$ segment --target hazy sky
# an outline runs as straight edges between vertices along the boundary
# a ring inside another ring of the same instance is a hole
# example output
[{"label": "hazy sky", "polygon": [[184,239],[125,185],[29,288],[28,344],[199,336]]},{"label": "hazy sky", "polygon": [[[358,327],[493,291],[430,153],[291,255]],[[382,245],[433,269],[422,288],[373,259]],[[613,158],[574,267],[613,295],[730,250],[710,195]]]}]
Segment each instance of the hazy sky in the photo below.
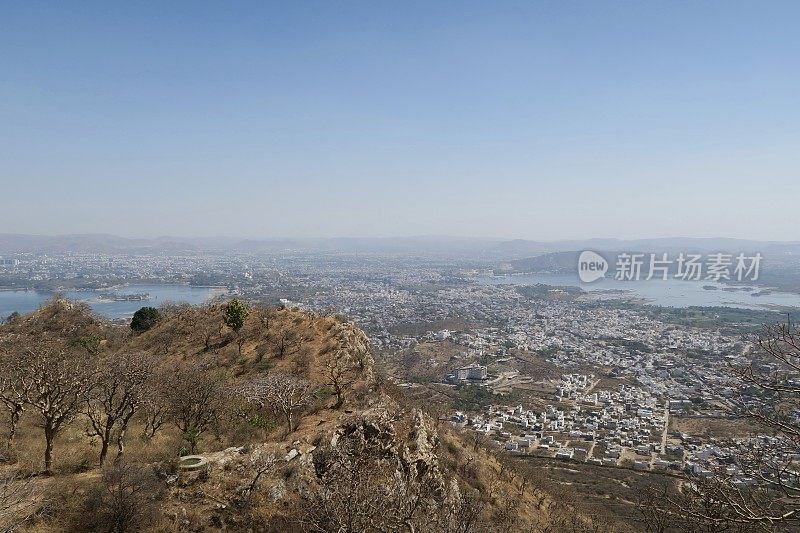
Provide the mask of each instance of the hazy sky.
[{"label": "hazy sky", "polygon": [[722,236],[762,239],[800,239],[800,1],[600,1],[370,2],[1,2],[0,15],[0,232],[53,233],[107,232],[129,236],[181,235],[276,236],[368,236],[436,234],[544,239],[599,237]]}]

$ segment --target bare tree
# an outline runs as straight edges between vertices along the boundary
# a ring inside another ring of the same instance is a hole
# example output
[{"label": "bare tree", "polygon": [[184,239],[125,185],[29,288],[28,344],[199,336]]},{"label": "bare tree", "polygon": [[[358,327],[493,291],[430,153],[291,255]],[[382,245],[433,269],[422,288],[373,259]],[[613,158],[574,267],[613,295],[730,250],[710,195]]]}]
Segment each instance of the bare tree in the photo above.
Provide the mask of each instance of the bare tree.
[{"label": "bare tree", "polygon": [[731,367],[732,379],[719,386],[727,391],[719,401],[730,406],[731,414],[752,420],[754,428],[760,428],[761,436],[728,439],[728,445],[737,449],[736,457],[739,470],[731,474],[718,472],[709,479],[694,478],[683,483],[682,497],[672,501],[672,514],[686,516],[685,521],[698,531],[728,531],[779,530],[797,527],[800,522],[800,485],[797,474],[800,446],[800,329],[789,323],[766,326],[760,337],[752,361],[745,366]]},{"label": "bare tree", "polygon": [[246,321],[240,329],[236,331],[236,340],[237,352],[240,357],[242,356],[242,351],[245,344],[252,336],[255,326],[252,322],[248,322]]},{"label": "bare tree", "polygon": [[222,327],[220,324],[213,322],[215,323],[206,324],[203,335],[204,341],[204,351],[206,352],[210,351],[212,346],[211,342],[215,337],[219,337],[222,331]]},{"label": "bare tree", "polygon": [[264,330],[269,331],[270,327],[272,323],[272,318],[274,313],[275,312],[271,309],[262,308],[260,316],[261,324]]},{"label": "bare tree", "polygon": [[307,405],[312,395],[311,383],[306,379],[288,374],[276,373],[265,376],[259,376],[248,383],[241,389],[242,393],[247,400],[262,407],[269,407],[285,419],[289,433],[293,432],[296,428],[294,416]]},{"label": "bare tree", "polygon": [[172,369],[168,370],[162,367],[154,367],[149,376],[144,386],[146,393],[142,396],[140,411],[144,424],[144,437],[151,440],[155,435],[170,419],[170,404],[168,391],[171,387],[174,374]]},{"label": "bare tree", "polygon": [[145,424],[144,431],[144,436],[148,439],[152,439],[160,429],[169,420],[169,406],[162,396],[159,395],[159,391],[150,389],[150,393],[146,395],[142,401],[142,411]]},{"label": "bare tree", "polygon": [[336,403],[332,408],[337,409],[343,405],[346,390],[355,382],[356,376],[350,355],[345,351],[338,351],[325,363],[324,372],[327,380],[327,384],[331,386],[337,399]]},{"label": "bare tree", "polygon": [[[676,531],[691,533],[743,533],[754,529],[744,523],[737,523],[723,502],[715,499],[711,491],[703,490],[701,494],[695,482],[665,478],[661,480],[652,480],[639,490],[636,505],[637,515],[634,519],[640,529],[648,533],[666,533]],[[706,484],[702,480],[699,484]]]},{"label": "bare tree", "polygon": [[656,485],[647,486],[644,490],[640,492],[636,505],[638,516],[636,520],[647,533],[665,533],[677,525],[677,521],[666,504],[670,495],[669,487],[666,483],[660,486]]},{"label": "bare tree", "polygon": [[88,435],[100,437],[101,442],[100,465],[104,464],[111,439],[116,435],[118,459],[124,452],[124,437],[130,421],[140,407],[146,392],[145,388],[153,363],[151,359],[142,354],[118,353],[101,362],[102,368],[96,375],[94,383],[86,398],[86,413],[91,427]]},{"label": "bare tree", "polygon": [[727,479],[713,477],[708,479],[699,479],[683,482],[680,495],[666,499],[668,513],[672,516],[671,529],[677,528],[690,533],[749,533],[757,531],[785,531],[786,522],[781,521],[770,522],[750,519],[741,514],[742,510],[736,508],[737,498],[742,497],[745,501],[750,500],[752,505],[759,507],[764,506],[763,493],[759,490],[746,490],[735,494],[731,493],[732,486]]},{"label": "bare tree", "polygon": [[771,527],[780,523],[800,524],[800,486],[797,475],[800,446],[800,417],[797,412],[800,407],[800,329],[789,322],[766,327],[759,337],[757,359],[745,367],[732,367],[733,374],[739,381],[739,395],[734,407],[736,413],[752,420],[755,425],[771,435],[739,441],[739,462],[743,470],[755,483],[742,486],[731,479],[716,478],[711,486],[705,486],[719,499],[727,504],[735,520]]},{"label": "bare tree", "polygon": [[366,368],[371,358],[368,350],[359,348],[354,351],[353,356],[358,364],[359,370],[364,371]]},{"label": "bare tree", "polygon": [[300,341],[295,333],[289,330],[282,330],[275,338],[274,342],[277,358],[283,358],[284,356],[293,354],[300,350]]},{"label": "bare tree", "polygon": [[91,373],[85,356],[41,347],[26,349],[22,364],[22,388],[26,391],[25,402],[40,414],[45,438],[45,449],[44,460],[46,473],[52,474],[52,464],[54,440],[62,428],[76,416],[90,384]]},{"label": "bare tree", "polygon": [[0,401],[9,413],[9,432],[7,438],[7,447],[10,452],[13,448],[17,428],[21,417],[25,410],[27,392],[25,386],[31,383],[23,380],[20,370],[19,365],[12,361],[10,357],[6,356],[0,362]]},{"label": "bare tree", "polygon": [[208,369],[199,365],[183,365],[176,368],[169,383],[164,392],[165,399],[168,403],[169,418],[181,432],[184,438],[189,442],[192,454],[196,450],[196,446],[203,433],[216,422],[224,400],[224,388],[225,377],[223,373],[215,369]]},{"label": "bare tree", "polygon": [[246,492],[247,496],[250,496],[254,494],[261,479],[266,473],[273,469],[278,459],[272,454],[268,454],[261,449],[257,449],[250,457],[250,471],[253,477],[247,487]]}]

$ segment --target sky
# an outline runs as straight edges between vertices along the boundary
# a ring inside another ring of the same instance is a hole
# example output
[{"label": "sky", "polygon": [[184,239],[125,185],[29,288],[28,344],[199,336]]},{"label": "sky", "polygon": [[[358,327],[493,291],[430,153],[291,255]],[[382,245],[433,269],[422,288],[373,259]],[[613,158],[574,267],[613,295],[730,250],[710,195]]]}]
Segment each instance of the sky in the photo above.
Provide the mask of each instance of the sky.
[{"label": "sky", "polygon": [[637,238],[672,236],[800,240],[800,31],[800,1],[552,1],[176,2],[0,2],[0,233],[110,233],[131,237],[174,236],[299,237],[441,235],[548,240],[600,237]]}]

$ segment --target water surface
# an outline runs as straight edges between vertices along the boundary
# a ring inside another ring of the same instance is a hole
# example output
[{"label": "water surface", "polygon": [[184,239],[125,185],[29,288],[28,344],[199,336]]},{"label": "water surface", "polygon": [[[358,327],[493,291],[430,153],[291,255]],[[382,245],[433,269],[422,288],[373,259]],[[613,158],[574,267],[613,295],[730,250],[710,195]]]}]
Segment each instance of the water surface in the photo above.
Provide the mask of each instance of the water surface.
[{"label": "water surface", "polygon": [[[782,292],[772,292],[758,296],[753,296],[764,288],[751,286],[749,292],[739,290],[731,291],[734,287],[711,281],[689,281],[676,279],[660,280],[621,281],[611,278],[603,278],[591,283],[583,283],[573,274],[535,273],[537,274],[499,276],[479,278],[479,282],[485,284],[510,284],[529,285],[542,284],[558,286],[575,286],[589,292],[598,298],[621,297],[642,299],[652,304],[680,308],[694,306],[723,306],[754,309],[774,309],[790,307],[800,308],[800,295]],[[704,287],[715,287],[713,291]]]},{"label": "water surface", "polygon": [[[200,304],[223,291],[214,288],[164,284],[139,284],[98,291],[64,291],[62,294],[69,299],[88,303],[94,312],[111,319],[128,318],[140,308],[144,306],[150,306],[157,307],[167,302],[196,304]],[[54,293],[34,291],[0,291],[0,318],[5,318],[14,311],[24,314],[35,310],[52,297]],[[121,295],[140,294],[146,293],[150,295],[149,300],[137,301],[110,301],[101,299],[100,295],[114,293]]]}]

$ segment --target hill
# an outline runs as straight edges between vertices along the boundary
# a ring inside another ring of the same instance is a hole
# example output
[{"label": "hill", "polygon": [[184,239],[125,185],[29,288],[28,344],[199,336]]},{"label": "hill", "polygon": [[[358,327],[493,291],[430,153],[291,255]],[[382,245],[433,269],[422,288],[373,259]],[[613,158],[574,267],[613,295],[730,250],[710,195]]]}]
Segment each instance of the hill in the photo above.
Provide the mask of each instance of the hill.
[{"label": "hill", "polygon": [[493,449],[457,433],[382,379],[375,367],[367,336],[346,319],[281,308],[251,308],[238,332],[224,324],[225,305],[163,307],[156,324],[139,335],[93,316],[84,305],[56,299],[32,315],[17,317],[0,328],[0,388],[6,408],[1,428],[8,437],[0,467],[0,530],[17,527],[20,531],[445,531],[591,531],[611,528],[608,517],[584,515],[561,491],[555,499],[532,470],[524,474]]},{"label": "hill", "polygon": [[716,252],[739,253],[751,253],[760,252],[774,262],[793,261],[800,252],[800,241],[761,241],[721,238],[662,238],[629,240],[617,239],[594,239],[551,241],[514,240],[441,236],[394,237],[290,238],[244,239],[225,237],[183,237],[165,236],[154,238],[127,238],[104,234],[50,235],[0,234],[0,254],[31,253],[115,253],[138,254],[171,253],[240,253],[244,254],[265,253],[367,253],[445,258],[480,259],[492,261],[524,260],[545,254],[565,252],[578,253],[583,250],[602,252],[634,251],[675,254],[681,252],[712,253]]}]

